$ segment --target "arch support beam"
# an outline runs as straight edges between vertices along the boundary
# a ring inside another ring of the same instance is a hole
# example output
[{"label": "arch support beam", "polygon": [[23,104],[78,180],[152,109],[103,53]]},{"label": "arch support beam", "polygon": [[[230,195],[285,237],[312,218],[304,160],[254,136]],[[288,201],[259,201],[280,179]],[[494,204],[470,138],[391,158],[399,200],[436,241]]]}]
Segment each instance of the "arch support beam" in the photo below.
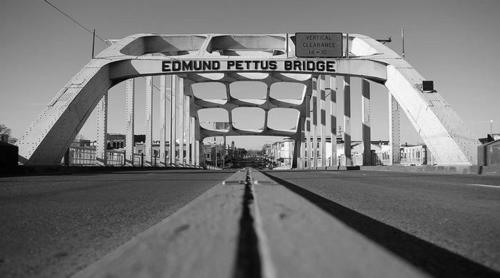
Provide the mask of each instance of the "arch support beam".
[{"label": "arch support beam", "polygon": [[327,76],[328,83],[327,93],[328,105],[327,103],[328,111],[327,116],[328,116],[327,120],[327,125],[329,132],[331,140],[330,166],[334,166],[338,165],[337,156],[337,138],[336,140],[337,134],[337,111],[336,90],[337,92],[336,85],[336,81],[335,77],[331,76]]},{"label": "arch support beam", "polygon": [[362,78],[361,83],[362,81],[361,90],[362,90],[361,95],[362,96],[361,101],[362,108],[361,109],[362,114],[361,118],[362,122],[362,131],[363,153],[363,165],[367,166],[371,165],[372,158],[371,155],[371,131],[370,108],[370,84],[368,80]]},{"label": "arch support beam", "polygon": [[396,100],[390,91],[388,93],[389,121],[389,134],[390,156],[390,164],[400,164],[400,145],[401,147],[400,140],[400,108]]},{"label": "arch support beam", "polygon": [[167,160],[166,149],[166,145],[168,130],[168,124],[167,126],[168,119],[169,97],[167,85],[167,76],[161,76],[160,79],[160,144],[159,148],[160,152],[160,161],[163,166],[168,166]]},{"label": "arch support beam", "polygon": [[416,77],[410,75],[418,74],[407,69],[399,69],[391,65],[387,67],[388,78],[385,84],[405,113],[410,121],[425,143],[435,159],[436,163],[440,165],[470,165],[476,163],[477,159],[477,149],[478,141],[473,139],[463,122],[438,93],[425,93],[416,88],[415,85],[421,83],[411,82],[416,79],[423,80],[420,76]]},{"label": "arch support beam", "polygon": [[97,125],[97,140],[96,157],[97,161],[105,165],[107,164],[107,152],[106,154],[107,147],[108,125],[108,93],[105,93],[99,102],[97,109],[97,118],[98,116]]},{"label": "arch support beam", "polygon": [[337,80],[338,91],[340,89],[341,95],[343,92],[344,98],[344,123],[343,121],[344,129],[344,139],[344,148],[345,166],[352,166],[353,164],[351,150],[351,100],[350,81],[351,83],[350,77],[346,76]]},{"label": "arch support beam", "polygon": [[176,162],[176,132],[177,120],[176,122],[177,114],[176,108],[177,90],[177,77],[174,75],[172,75],[171,78],[170,102],[170,129],[169,152],[169,161],[170,165],[174,165]]},{"label": "arch support beam", "polygon": [[153,77],[148,75],[145,79],[145,125],[146,133],[144,147],[145,145],[145,158],[147,163],[148,161],[151,166],[157,166],[153,164],[155,160],[153,157],[154,156],[152,147],[153,139]]},{"label": "arch support beam", "polygon": [[134,112],[135,104],[135,79],[130,79],[126,81],[126,93],[125,91],[126,97],[126,122],[125,141],[126,149],[125,147],[127,158],[133,165],[134,153],[134,148],[135,118],[135,110]]}]

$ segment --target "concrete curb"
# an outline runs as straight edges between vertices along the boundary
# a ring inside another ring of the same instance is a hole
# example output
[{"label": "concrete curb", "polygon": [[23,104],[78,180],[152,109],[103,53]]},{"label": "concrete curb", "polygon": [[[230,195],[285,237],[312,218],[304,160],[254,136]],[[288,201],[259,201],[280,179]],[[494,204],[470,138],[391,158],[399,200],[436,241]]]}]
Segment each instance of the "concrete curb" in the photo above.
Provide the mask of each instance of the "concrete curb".
[{"label": "concrete curb", "polygon": [[361,166],[360,169],[362,170],[377,171],[385,171],[417,173],[447,174],[453,174],[476,175],[500,175],[500,166],[495,167],[491,166],[432,166],[428,165],[422,166],[409,166],[394,165],[390,166]]},{"label": "concrete curb", "polygon": [[62,175],[81,174],[102,173],[106,173],[124,171],[141,171],[164,170],[203,170],[202,168],[190,167],[122,167],[120,166],[116,167],[108,166],[110,167],[96,166],[83,167],[77,166],[18,166],[14,168],[0,168],[0,177],[19,176],[26,176],[49,175]]}]

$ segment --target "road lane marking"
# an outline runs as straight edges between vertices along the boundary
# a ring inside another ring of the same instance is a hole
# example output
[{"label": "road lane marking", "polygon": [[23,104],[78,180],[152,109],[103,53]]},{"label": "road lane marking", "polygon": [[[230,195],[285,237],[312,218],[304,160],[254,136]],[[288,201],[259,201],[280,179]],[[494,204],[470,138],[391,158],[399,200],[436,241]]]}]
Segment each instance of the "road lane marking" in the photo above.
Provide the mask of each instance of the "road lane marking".
[{"label": "road lane marking", "polygon": [[478,184],[468,184],[466,185],[479,186],[483,187],[496,188],[500,188],[500,186],[496,185],[479,184]]}]

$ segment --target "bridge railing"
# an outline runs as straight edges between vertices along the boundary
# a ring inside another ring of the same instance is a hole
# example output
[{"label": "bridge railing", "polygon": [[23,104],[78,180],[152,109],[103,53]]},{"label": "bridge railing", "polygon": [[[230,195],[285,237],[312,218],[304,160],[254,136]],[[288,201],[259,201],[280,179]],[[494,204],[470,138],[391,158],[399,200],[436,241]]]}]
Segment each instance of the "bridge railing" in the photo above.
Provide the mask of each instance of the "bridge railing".
[{"label": "bridge railing", "polygon": [[106,165],[107,166],[125,166],[126,164],[126,153],[125,151],[107,150],[106,153],[107,158]]},{"label": "bridge railing", "polygon": [[[149,159],[147,159],[144,153],[133,153],[131,157],[128,157],[126,152],[121,150],[106,150],[106,163],[102,159],[98,159],[96,155],[96,146],[87,146],[83,147],[77,146],[75,147],[70,147],[68,153],[68,165],[73,166],[110,166],[121,167],[125,166],[138,167],[179,167],[179,165],[165,165],[165,161],[161,161],[159,154],[156,154]],[[220,168],[212,166],[208,166],[212,169],[220,169]]]},{"label": "bridge railing", "polygon": [[129,161],[132,167],[144,167],[144,153],[134,153],[133,152],[131,161]]},{"label": "bridge railing", "polygon": [[76,166],[94,166],[97,164],[96,153],[96,148],[94,147],[70,147],[69,150],[69,165]]}]

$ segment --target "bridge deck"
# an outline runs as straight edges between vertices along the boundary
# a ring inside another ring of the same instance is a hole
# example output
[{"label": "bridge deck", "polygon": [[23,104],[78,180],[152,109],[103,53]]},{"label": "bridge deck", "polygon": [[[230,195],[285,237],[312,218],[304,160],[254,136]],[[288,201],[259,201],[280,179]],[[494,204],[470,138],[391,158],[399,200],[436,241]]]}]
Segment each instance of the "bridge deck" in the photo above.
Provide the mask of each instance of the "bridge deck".
[{"label": "bridge deck", "polygon": [[493,277],[498,275],[500,251],[497,238],[500,231],[498,211],[500,207],[500,177],[437,175],[357,171],[276,171],[263,173],[252,171],[249,180],[245,171],[233,173],[192,171],[152,171],[146,172],[60,176],[0,178],[0,205],[2,209],[0,233],[0,276],[62,277],[77,273],[76,277],[103,277],[109,274],[118,277],[241,277],[246,276],[263,277],[414,277],[436,276],[441,277]]}]

